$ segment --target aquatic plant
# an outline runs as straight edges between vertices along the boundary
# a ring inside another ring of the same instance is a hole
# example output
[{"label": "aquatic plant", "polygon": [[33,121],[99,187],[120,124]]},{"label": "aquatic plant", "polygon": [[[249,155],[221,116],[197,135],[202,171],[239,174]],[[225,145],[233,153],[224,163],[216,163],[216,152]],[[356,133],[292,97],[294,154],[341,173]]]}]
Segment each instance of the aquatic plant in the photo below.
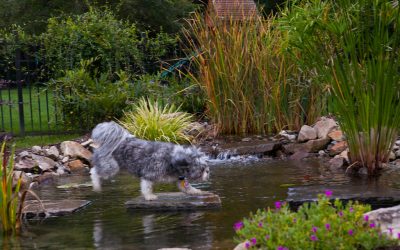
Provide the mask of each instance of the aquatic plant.
[{"label": "aquatic plant", "polygon": [[283,12],[279,20],[281,29],[285,29],[289,37],[289,47],[300,55],[298,61],[303,69],[316,72],[315,77],[327,85],[327,89],[333,92],[333,111],[337,116],[341,127],[345,133],[349,144],[351,165],[355,170],[366,166],[370,175],[376,174],[388,160],[391,148],[397,135],[400,119],[400,107],[399,96],[400,92],[399,53],[400,29],[399,8],[384,0],[371,1],[365,0],[346,0],[330,1],[314,0],[312,1],[293,1]]},{"label": "aquatic plant", "polygon": [[208,114],[216,124],[219,133],[238,134],[254,133],[263,134],[279,131],[283,129],[298,129],[305,123],[313,123],[323,108],[322,101],[324,96],[318,84],[311,83],[306,79],[306,75],[297,67],[295,63],[287,53],[286,38],[280,30],[274,28],[275,20],[273,16],[266,19],[257,15],[250,17],[246,21],[240,22],[233,20],[220,19],[211,13],[206,21],[201,14],[197,13],[188,21],[189,25],[185,32],[187,42],[191,53],[195,55],[193,60],[199,72],[190,74],[190,77],[204,87],[208,101]]},{"label": "aquatic plant", "polygon": [[338,198],[332,202],[330,200],[331,191],[323,195],[319,195],[317,202],[303,204],[296,212],[292,212],[287,204],[283,202],[277,202],[278,207],[260,210],[239,222],[235,223],[234,227],[237,242],[245,242],[245,247],[255,249],[375,249],[379,247],[389,246],[393,246],[399,242],[391,239],[386,235],[381,233],[374,223],[368,218],[362,215],[370,210],[370,206],[358,204],[357,202],[348,202],[345,206]]},{"label": "aquatic plant", "polygon": [[124,112],[124,117],[118,122],[137,137],[148,140],[172,142],[176,143],[185,142],[190,142],[191,140],[190,136],[186,135],[185,132],[188,128],[192,119],[192,115],[181,111],[173,105],[166,105],[163,107],[156,101],[147,100],[142,97],[133,107],[131,111]]}]

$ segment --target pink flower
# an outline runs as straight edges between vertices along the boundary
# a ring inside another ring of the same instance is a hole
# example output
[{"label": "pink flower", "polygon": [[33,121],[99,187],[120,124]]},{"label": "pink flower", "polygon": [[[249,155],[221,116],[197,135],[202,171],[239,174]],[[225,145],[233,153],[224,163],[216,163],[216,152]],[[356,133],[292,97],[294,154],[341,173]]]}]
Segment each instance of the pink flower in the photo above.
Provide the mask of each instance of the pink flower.
[{"label": "pink flower", "polygon": [[369,221],[369,217],[370,216],[366,215],[365,214],[364,219],[367,223]]},{"label": "pink flower", "polygon": [[250,242],[246,241],[245,246],[246,249],[250,248]]},{"label": "pink flower", "polygon": [[268,236],[267,234],[265,237],[266,240],[269,240],[270,238],[269,234]]},{"label": "pink flower", "polygon": [[282,246],[278,246],[277,250],[290,250],[287,248]]},{"label": "pink flower", "polygon": [[354,233],[352,229],[350,229],[349,231],[348,229],[348,234],[351,236],[353,236],[353,232]]},{"label": "pink flower", "polygon": [[257,243],[257,242],[256,238],[251,238],[253,239],[250,239],[252,245],[256,245]]},{"label": "pink flower", "polygon": [[313,235],[310,236],[311,241],[317,241],[318,240],[317,236],[313,234]]},{"label": "pink flower", "polygon": [[282,205],[283,204],[279,201],[276,201],[275,204],[276,209],[280,209]]},{"label": "pink flower", "polygon": [[239,221],[235,223],[233,227],[235,231],[239,231],[240,230],[244,227],[244,223],[241,221]]},{"label": "pink flower", "polygon": [[330,198],[331,197],[333,193],[332,190],[325,190],[325,193],[326,197]]},{"label": "pink flower", "polygon": [[388,229],[391,236],[393,233],[393,228],[389,227]]},{"label": "pink flower", "polygon": [[325,223],[325,228],[329,231],[331,228],[330,224],[328,222],[326,225]]},{"label": "pink flower", "polygon": [[258,227],[262,228],[263,227],[263,223],[261,222],[259,222],[258,225]]},{"label": "pink flower", "polygon": [[354,212],[354,208],[352,207],[350,207],[349,210],[351,213]]},{"label": "pink flower", "polygon": [[397,234],[398,239],[400,239],[400,233]]},{"label": "pink flower", "polygon": [[317,227],[313,226],[312,229],[312,230],[315,234],[317,231]]},{"label": "pink flower", "polygon": [[375,223],[371,223],[369,226],[371,227],[369,228],[375,228]]},{"label": "pink flower", "polygon": [[343,212],[341,211],[338,212],[339,217],[343,217]]}]

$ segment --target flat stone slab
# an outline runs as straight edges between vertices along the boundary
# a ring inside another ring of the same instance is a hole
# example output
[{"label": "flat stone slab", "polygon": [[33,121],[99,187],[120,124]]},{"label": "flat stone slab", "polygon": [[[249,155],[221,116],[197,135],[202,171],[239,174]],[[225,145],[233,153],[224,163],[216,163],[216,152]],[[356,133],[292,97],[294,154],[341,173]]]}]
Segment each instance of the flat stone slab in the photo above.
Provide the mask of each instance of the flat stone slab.
[{"label": "flat stone slab", "polygon": [[162,210],[166,211],[177,210],[183,210],[206,209],[213,209],[221,207],[221,201],[218,195],[211,193],[207,193],[199,195],[188,195],[181,192],[168,192],[164,193],[157,193],[158,198],[157,200],[147,201],[141,196],[128,201],[125,204],[128,209],[139,210],[143,209],[150,210]]},{"label": "flat stone slab", "polygon": [[27,218],[34,218],[36,217],[41,218],[57,216],[62,216],[70,214],[75,212],[89,205],[92,201],[82,200],[42,200],[41,203],[36,200],[30,200],[25,202],[23,211],[23,215]]},{"label": "flat stone slab", "polygon": [[383,208],[371,211],[365,214],[369,216],[370,220],[373,221],[378,224],[382,232],[386,234],[394,239],[397,239],[400,232],[400,205],[396,206],[387,208]]}]

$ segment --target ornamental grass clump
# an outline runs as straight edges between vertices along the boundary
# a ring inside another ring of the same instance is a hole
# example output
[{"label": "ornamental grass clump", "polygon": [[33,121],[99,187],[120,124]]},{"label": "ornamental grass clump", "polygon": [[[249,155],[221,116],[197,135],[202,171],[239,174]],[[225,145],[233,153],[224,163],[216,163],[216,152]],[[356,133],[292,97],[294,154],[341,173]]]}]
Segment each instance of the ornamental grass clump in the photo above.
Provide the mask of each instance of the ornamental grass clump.
[{"label": "ornamental grass clump", "polygon": [[152,101],[141,98],[131,111],[124,112],[123,118],[119,121],[122,126],[137,137],[147,140],[171,142],[178,143],[191,141],[191,137],[185,134],[192,120],[192,115],[181,111],[173,105],[166,105],[163,107],[156,101]]},{"label": "ornamental grass clump", "polygon": [[217,126],[218,132],[228,134],[264,134],[277,132],[283,129],[297,130],[305,123],[313,123],[323,109],[322,101],[324,96],[318,85],[310,83],[306,77],[287,53],[286,38],[275,26],[275,20],[273,16],[266,18],[256,15],[249,17],[244,21],[222,19],[211,12],[205,20],[202,14],[197,13],[189,22],[189,27],[185,32],[187,42],[190,48],[190,52],[195,54],[193,61],[199,71],[190,75],[192,79],[205,89],[208,103],[208,114]]},{"label": "ornamental grass clump", "polygon": [[399,243],[398,240],[391,239],[387,235],[380,232],[377,225],[369,220],[368,216],[363,215],[370,210],[370,206],[358,204],[350,201],[345,205],[337,199],[332,203],[330,199],[331,192],[324,195],[320,195],[317,202],[304,204],[299,208],[297,212],[292,212],[286,203],[278,202],[275,203],[275,208],[269,208],[266,210],[259,210],[254,214],[250,214],[250,217],[238,222],[234,224],[234,229],[237,235],[235,240],[240,243],[244,242],[246,248],[255,249],[368,249],[375,249],[379,247],[394,246]]}]

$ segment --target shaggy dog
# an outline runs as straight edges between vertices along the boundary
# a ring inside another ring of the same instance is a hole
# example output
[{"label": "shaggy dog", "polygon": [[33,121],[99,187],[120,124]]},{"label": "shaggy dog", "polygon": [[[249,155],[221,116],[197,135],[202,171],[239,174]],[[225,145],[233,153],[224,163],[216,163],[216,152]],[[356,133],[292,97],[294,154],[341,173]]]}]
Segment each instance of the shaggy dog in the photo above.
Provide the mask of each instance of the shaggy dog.
[{"label": "shaggy dog", "polygon": [[177,182],[179,189],[183,192],[189,194],[201,194],[202,191],[191,186],[188,181],[191,180],[200,180],[207,181],[209,177],[209,167],[207,167],[204,154],[194,147],[185,147],[170,143],[147,141],[136,138],[115,122],[107,122],[98,124],[92,132],[92,139],[100,146],[94,152],[92,159],[92,163],[93,167],[90,172],[94,190],[101,191],[101,179],[107,179],[115,175],[121,168],[125,168],[132,174],[141,179],[141,192],[146,200],[153,200],[158,198],[153,193],[152,188],[153,182]]}]

